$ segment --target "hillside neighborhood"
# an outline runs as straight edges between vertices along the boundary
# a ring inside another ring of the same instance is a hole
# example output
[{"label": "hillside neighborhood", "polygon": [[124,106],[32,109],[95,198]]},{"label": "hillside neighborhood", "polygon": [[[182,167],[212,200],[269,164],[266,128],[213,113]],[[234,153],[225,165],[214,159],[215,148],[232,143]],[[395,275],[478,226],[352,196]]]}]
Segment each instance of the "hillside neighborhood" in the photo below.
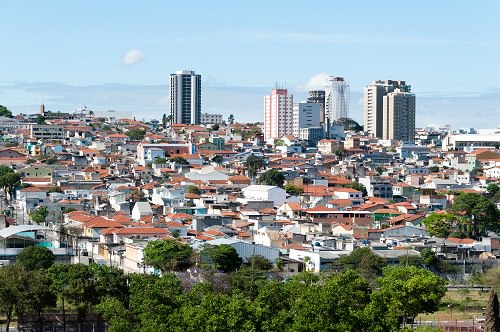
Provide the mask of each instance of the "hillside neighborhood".
[{"label": "hillside neighborhood", "polygon": [[[75,113],[45,112],[43,105],[39,114],[0,118],[3,146],[0,152],[0,164],[19,175],[19,182],[6,191],[1,203],[4,212],[0,220],[0,258],[5,265],[15,261],[16,254],[24,247],[35,244],[48,247],[63,260],[75,262],[90,261],[118,267],[130,272],[154,272],[154,267],[145,265],[143,250],[148,242],[160,239],[177,239],[197,249],[204,244],[227,244],[234,247],[243,260],[257,253],[274,263],[279,259],[287,272],[311,271],[315,272],[328,271],[335,260],[359,247],[368,247],[389,264],[396,264],[429,248],[442,260],[452,263],[468,261],[472,264],[497,258],[500,253],[500,239],[496,233],[497,219],[479,233],[451,231],[439,236],[423,222],[428,215],[447,214],[460,194],[473,194],[492,199],[495,192],[488,191],[500,179],[500,134],[492,133],[485,142],[484,135],[456,133],[446,129],[417,129],[414,143],[373,138],[360,131],[341,129],[333,138],[305,141],[289,135],[264,141],[261,125],[221,121],[202,125],[171,124],[164,121],[142,121],[102,116],[86,109]],[[465,274],[470,272],[468,263],[461,263]],[[62,240],[62,233],[69,234],[68,241]]]}]

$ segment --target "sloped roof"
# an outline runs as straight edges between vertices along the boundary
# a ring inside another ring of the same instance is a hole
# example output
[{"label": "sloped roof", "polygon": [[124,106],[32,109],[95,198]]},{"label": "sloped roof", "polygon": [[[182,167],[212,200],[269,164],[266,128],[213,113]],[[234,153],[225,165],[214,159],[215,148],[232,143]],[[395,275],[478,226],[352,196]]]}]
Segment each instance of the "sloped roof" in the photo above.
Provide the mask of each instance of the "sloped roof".
[{"label": "sloped roof", "polygon": [[50,230],[50,228],[45,226],[39,225],[19,225],[17,226],[11,226],[0,230],[0,237],[4,238],[4,239],[18,233],[31,231],[44,230]]}]

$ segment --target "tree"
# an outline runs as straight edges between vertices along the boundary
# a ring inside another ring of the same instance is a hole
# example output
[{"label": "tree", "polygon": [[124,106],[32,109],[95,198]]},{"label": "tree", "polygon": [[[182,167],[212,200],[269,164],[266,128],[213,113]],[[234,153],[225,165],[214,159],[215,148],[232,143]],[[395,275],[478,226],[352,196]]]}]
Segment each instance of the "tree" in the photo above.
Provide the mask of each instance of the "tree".
[{"label": "tree", "polygon": [[487,192],[491,194],[493,197],[500,189],[500,187],[498,183],[489,183],[486,188]]},{"label": "tree", "polygon": [[230,114],[228,118],[228,123],[230,124],[234,124],[234,115],[232,114]]},{"label": "tree", "polygon": [[258,270],[267,271],[271,270],[273,267],[273,263],[262,255],[253,255],[247,258],[247,260],[246,265]]},{"label": "tree", "polygon": [[400,266],[388,266],[383,269],[383,276],[377,280],[380,287],[380,292],[382,296],[386,298],[388,308],[393,315],[403,318],[403,326],[408,321],[413,321],[418,314],[425,313],[431,313],[437,311],[439,306],[440,301],[446,292],[446,281],[427,270],[413,266]]},{"label": "tree", "polygon": [[363,126],[359,125],[359,123],[354,120],[350,118],[340,118],[332,123],[332,125],[342,125],[346,131],[347,130],[357,131],[361,131],[363,130]]},{"label": "tree", "polygon": [[6,330],[9,331],[9,325],[13,318],[16,306],[18,305],[21,294],[20,285],[19,281],[21,273],[23,273],[22,268],[16,265],[7,265],[7,266],[0,268],[0,311],[7,320],[7,325]]},{"label": "tree", "polygon": [[13,169],[7,166],[1,165],[0,168],[0,186],[4,191],[6,193],[7,197],[8,200],[12,199],[15,188],[18,185],[21,178],[16,172],[15,174]]},{"label": "tree", "polygon": [[426,248],[423,249],[420,254],[421,255],[423,264],[427,267],[433,267],[437,265],[438,263],[439,262],[435,252],[431,249],[426,247]]},{"label": "tree", "polygon": [[294,195],[299,195],[303,193],[304,191],[304,189],[298,186],[290,184],[288,184],[284,186],[284,188],[287,194]]},{"label": "tree", "polygon": [[222,270],[224,272],[230,272],[234,271],[240,267],[242,263],[242,260],[237,253],[235,248],[229,245],[224,244],[215,246],[211,245],[204,245],[204,246],[201,252],[201,256],[205,263],[210,266],[218,270]]},{"label": "tree", "polygon": [[499,305],[498,297],[497,296],[496,291],[492,288],[489,293],[489,296],[485,312],[485,332],[496,332],[500,331]]},{"label": "tree", "polygon": [[335,266],[340,267],[344,269],[352,269],[356,271],[369,280],[373,280],[376,276],[381,275],[383,268],[386,264],[383,258],[375,254],[370,248],[366,247],[356,248],[352,253],[348,255],[344,255],[338,258],[334,265]]},{"label": "tree", "polygon": [[465,217],[461,219],[460,226],[460,230],[465,236],[477,239],[486,234],[487,231],[492,231],[496,232],[500,231],[500,213],[493,203],[479,194],[473,193],[462,193],[456,198],[451,210]]},{"label": "tree", "polygon": [[23,309],[27,312],[31,312],[37,315],[39,323],[41,327],[40,330],[44,331],[43,327],[44,319],[43,313],[46,309],[55,307],[57,303],[57,296],[51,289],[51,280],[47,272],[39,269],[39,270],[28,271],[24,284],[25,288],[22,295]]},{"label": "tree", "polygon": [[0,116],[8,117],[9,118],[13,118],[12,112],[5,107],[6,106],[0,105]]},{"label": "tree", "polygon": [[283,187],[284,182],[285,180],[285,176],[280,172],[276,170],[272,169],[263,173],[259,178],[260,183],[266,185],[274,186]]},{"label": "tree", "polygon": [[185,165],[189,164],[189,163],[186,158],[180,156],[177,156],[170,158],[170,162],[175,162],[176,164]]},{"label": "tree", "polygon": [[89,267],[93,282],[98,303],[102,301],[106,298],[110,296],[114,297],[124,304],[128,306],[129,298],[128,277],[123,270],[116,267],[111,267],[104,265],[94,264],[90,264]]},{"label": "tree", "polygon": [[144,263],[162,271],[163,273],[171,271],[182,271],[191,266],[191,258],[193,253],[192,249],[189,245],[181,243],[176,240],[165,240],[149,241],[144,250]]},{"label": "tree", "polygon": [[37,224],[45,224],[47,216],[48,216],[48,208],[45,206],[39,206],[38,208],[33,211],[30,212],[29,215],[32,221]]},{"label": "tree", "polygon": [[199,195],[200,193],[200,192],[199,188],[195,185],[190,185],[186,187],[186,193],[194,194]]},{"label": "tree", "polygon": [[489,286],[496,289],[496,291],[500,291],[500,267],[495,267],[485,271],[485,272],[481,277],[481,281],[483,285]]},{"label": "tree", "polygon": [[429,172],[431,173],[435,173],[439,171],[439,166],[432,166],[430,167],[429,168]]},{"label": "tree", "polygon": [[212,125],[211,129],[212,131],[216,131],[219,130],[220,126],[219,124],[216,124]]},{"label": "tree", "polygon": [[215,163],[220,165],[222,163],[223,159],[224,158],[220,155],[216,155],[212,157],[211,162]]},{"label": "tree", "polygon": [[167,115],[165,114],[163,114],[162,119],[162,125],[163,129],[166,129],[168,122]]},{"label": "tree", "polygon": [[43,115],[39,114],[35,119],[35,123],[39,125],[44,125],[46,124],[45,119],[45,117]]},{"label": "tree", "polygon": [[28,246],[22,250],[19,254],[16,259],[16,263],[23,267],[29,271],[38,270],[45,270],[49,268],[54,264],[55,260],[55,256],[51,250],[45,247],[33,246]]},{"label": "tree", "polygon": [[264,167],[264,159],[261,157],[259,157],[252,155],[248,157],[247,158],[244,164],[244,166],[247,168],[249,177],[253,177],[257,174],[260,169]]},{"label": "tree", "polygon": [[134,128],[125,133],[131,140],[141,141],[145,136],[146,135],[146,131],[144,129],[138,128]]},{"label": "tree", "polygon": [[382,166],[377,166],[376,165],[375,170],[378,175],[380,175],[384,172],[385,168]]},{"label": "tree", "polygon": [[367,191],[364,185],[358,182],[352,182],[345,187],[350,188],[351,188],[358,191],[362,192],[363,197],[364,196],[367,196]]},{"label": "tree", "polygon": [[455,229],[457,225],[458,219],[454,214],[448,213],[431,213],[424,218],[423,222],[430,235],[444,238],[448,237],[451,232]]},{"label": "tree", "polygon": [[132,313],[122,302],[117,299],[113,297],[109,296],[104,299],[96,306],[96,310],[98,314],[102,315],[106,321],[108,325],[107,332],[113,332],[132,331],[136,330],[136,326],[137,322],[134,318]]}]

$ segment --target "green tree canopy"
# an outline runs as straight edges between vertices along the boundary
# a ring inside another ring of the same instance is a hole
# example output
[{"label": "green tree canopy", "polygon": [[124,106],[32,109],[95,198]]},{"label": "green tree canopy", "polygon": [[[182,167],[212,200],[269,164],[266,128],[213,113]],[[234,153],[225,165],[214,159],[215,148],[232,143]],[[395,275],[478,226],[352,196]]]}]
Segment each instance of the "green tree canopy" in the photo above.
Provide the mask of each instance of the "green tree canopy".
[{"label": "green tree canopy", "polygon": [[500,231],[500,213],[493,203],[479,194],[473,193],[461,193],[455,200],[452,209],[455,213],[463,216],[459,225],[461,231],[464,236],[476,239],[478,239],[489,231],[498,232]]},{"label": "green tree canopy", "polygon": [[169,159],[171,162],[175,162],[176,164],[185,165],[189,164],[189,163],[184,157],[178,156],[174,156],[176,157],[173,157]]},{"label": "green tree canopy", "polygon": [[264,159],[264,158],[252,155],[248,157],[247,158],[244,164],[248,171],[249,177],[255,177],[259,170],[263,168],[265,164]]},{"label": "green tree canopy", "polygon": [[367,191],[364,185],[358,182],[352,182],[345,187],[350,188],[351,188],[358,191],[362,192],[363,197],[364,196],[367,196]]},{"label": "green tree canopy", "polygon": [[33,246],[28,246],[22,250],[19,254],[16,259],[16,263],[30,271],[32,270],[47,269],[53,265],[55,261],[55,256],[51,250],[45,247]]},{"label": "green tree canopy", "polygon": [[30,212],[29,215],[32,221],[37,224],[45,224],[47,216],[48,216],[48,208],[45,206],[41,206],[36,209]]},{"label": "green tree canopy", "polygon": [[292,184],[288,184],[284,186],[285,192],[291,195],[299,195],[303,193],[304,191],[304,189],[298,186]]},{"label": "green tree canopy", "polygon": [[437,265],[438,263],[439,262],[435,252],[431,249],[427,247],[423,249],[420,254],[421,254],[423,264],[428,267],[433,267]]},{"label": "green tree canopy", "polygon": [[259,178],[260,183],[266,185],[274,186],[283,187],[284,182],[285,180],[285,176],[280,172],[276,170],[272,169],[262,173],[262,174]]},{"label": "green tree canopy", "polygon": [[258,270],[267,271],[271,270],[273,267],[273,263],[262,255],[253,255],[247,258],[247,262],[244,264]]},{"label": "green tree canopy", "polygon": [[204,245],[204,246],[201,252],[201,256],[204,262],[208,265],[218,270],[221,270],[225,272],[231,272],[239,268],[242,264],[242,260],[237,253],[235,248],[231,246],[226,244],[225,244],[215,246],[211,245]]},{"label": "green tree canopy", "polygon": [[165,240],[149,241],[144,251],[144,263],[154,267],[165,273],[171,271],[182,271],[192,265],[191,259],[193,252],[192,248],[189,245],[181,243],[176,240],[167,239]]},{"label": "green tree canopy", "polygon": [[424,218],[423,222],[426,228],[431,236],[443,237],[444,238],[448,237],[450,233],[454,231],[457,227],[458,219],[454,214],[448,213],[437,213],[433,212]]},{"label": "green tree canopy", "polygon": [[386,298],[388,309],[396,316],[402,317],[404,323],[409,319],[414,320],[417,315],[423,313],[431,313],[437,311],[441,299],[446,293],[445,280],[437,276],[430,271],[413,266],[388,266],[383,269],[383,276],[377,280],[380,287],[380,293]]},{"label": "green tree canopy", "polygon": [[340,118],[332,123],[332,125],[341,125],[343,126],[345,130],[360,131],[364,130],[363,129],[363,126],[362,126],[357,122],[354,120],[350,118]]},{"label": "green tree canopy", "polygon": [[199,188],[195,185],[190,185],[186,187],[186,193],[194,194],[199,195],[200,193],[200,192]]},{"label": "green tree canopy", "polygon": [[385,260],[381,257],[375,254],[370,248],[366,247],[362,247],[360,248],[356,248],[351,254],[342,256],[337,259],[334,265],[340,267],[344,269],[352,269],[356,271],[369,280],[373,280],[376,276],[381,275],[383,267],[386,266]]},{"label": "green tree canopy", "polygon": [[147,132],[143,129],[139,128],[135,128],[126,132],[125,134],[132,140],[140,141],[141,140],[145,137],[146,133]]},{"label": "green tree canopy", "polygon": [[39,114],[35,119],[35,123],[41,125],[45,125],[46,123],[45,121],[46,119],[43,115]]},{"label": "green tree canopy", "polygon": [[14,172],[12,168],[7,166],[1,165],[0,168],[0,186],[8,196],[7,197],[9,200],[12,199],[15,188],[18,185],[21,178],[18,174]]},{"label": "green tree canopy", "polygon": [[0,116],[9,117],[9,118],[13,118],[13,116],[12,112],[5,107],[6,106],[0,105]]}]

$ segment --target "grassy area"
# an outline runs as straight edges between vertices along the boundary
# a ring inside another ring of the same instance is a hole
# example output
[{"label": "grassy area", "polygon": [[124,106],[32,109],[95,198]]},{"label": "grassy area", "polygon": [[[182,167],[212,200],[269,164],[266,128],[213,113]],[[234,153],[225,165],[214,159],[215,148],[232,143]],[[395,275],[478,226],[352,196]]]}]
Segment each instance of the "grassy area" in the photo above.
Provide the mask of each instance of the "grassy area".
[{"label": "grassy area", "polygon": [[486,305],[488,298],[488,291],[471,290],[463,289],[461,290],[448,290],[442,300],[442,303],[438,312],[431,314],[423,314],[418,316],[417,320],[427,321],[462,320],[474,319],[474,318],[483,316],[482,310]]}]

